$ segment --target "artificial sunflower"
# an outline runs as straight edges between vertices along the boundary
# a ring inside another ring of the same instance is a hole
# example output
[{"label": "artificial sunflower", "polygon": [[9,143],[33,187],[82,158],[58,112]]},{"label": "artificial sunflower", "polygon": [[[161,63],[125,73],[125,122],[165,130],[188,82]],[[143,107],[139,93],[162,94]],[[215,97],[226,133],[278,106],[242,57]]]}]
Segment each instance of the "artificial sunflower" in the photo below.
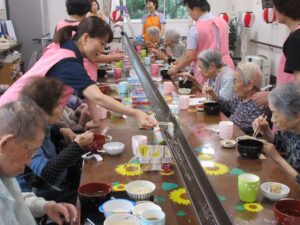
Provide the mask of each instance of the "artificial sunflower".
[{"label": "artificial sunflower", "polygon": [[209,162],[205,161],[207,162],[201,162],[201,164],[206,173],[206,174],[211,175],[222,175],[226,174],[229,170],[229,169],[226,165],[219,163],[213,162]]},{"label": "artificial sunflower", "polygon": [[115,171],[121,175],[126,176],[134,176],[141,175],[143,173],[141,169],[139,164],[134,164],[130,163],[128,164],[122,164],[116,167],[115,170]]},{"label": "artificial sunflower", "polygon": [[246,203],[243,205],[245,209],[246,210],[250,212],[259,212],[263,210],[264,209],[262,205],[258,203]]},{"label": "artificial sunflower", "polygon": [[126,184],[125,184],[119,183],[121,184],[113,185],[112,187],[113,191],[125,191],[126,189]]},{"label": "artificial sunflower", "polygon": [[160,171],[160,175],[165,176],[169,176],[175,174],[175,172],[173,171],[167,171],[169,172],[165,171]]},{"label": "artificial sunflower", "polygon": [[196,112],[196,109],[192,108],[193,109],[188,109],[188,112],[192,113]]},{"label": "artificial sunflower", "polygon": [[214,156],[211,154],[200,153],[198,156],[198,159],[203,160],[212,160]]},{"label": "artificial sunflower", "polygon": [[174,190],[171,192],[170,192],[169,196],[170,200],[181,205],[190,205],[190,200],[189,200],[185,189],[183,188],[181,188]]}]

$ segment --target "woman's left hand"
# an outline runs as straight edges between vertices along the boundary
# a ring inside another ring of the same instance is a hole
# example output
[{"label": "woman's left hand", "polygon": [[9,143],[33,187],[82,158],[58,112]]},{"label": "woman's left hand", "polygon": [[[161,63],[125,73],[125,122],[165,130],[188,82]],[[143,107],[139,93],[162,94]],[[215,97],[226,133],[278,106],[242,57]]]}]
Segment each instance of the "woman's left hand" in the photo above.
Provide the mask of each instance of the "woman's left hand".
[{"label": "woman's left hand", "polygon": [[78,218],[78,213],[75,207],[75,206],[72,205],[67,203],[63,203],[47,202],[44,206],[44,211],[47,216],[52,220],[59,225],[63,225],[64,222],[70,223]]},{"label": "woman's left hand", "polygon": [[138,110],[137,109],[136,114],[135,118],[137,119],[138,124],[140,128],[150,129],[157,125],[157,121],[152,117],[143,112],[143,111]]},{"label": "woman's left hand", "polygon": [[262,141],[264,145],[263,148],[263,152],[267,154],[269,156],[276,161],[276,159],[279,159],[277,158],[282,156],[278,153],[278,152],[273,144],[268,142],[264,140],[259,140]]}]

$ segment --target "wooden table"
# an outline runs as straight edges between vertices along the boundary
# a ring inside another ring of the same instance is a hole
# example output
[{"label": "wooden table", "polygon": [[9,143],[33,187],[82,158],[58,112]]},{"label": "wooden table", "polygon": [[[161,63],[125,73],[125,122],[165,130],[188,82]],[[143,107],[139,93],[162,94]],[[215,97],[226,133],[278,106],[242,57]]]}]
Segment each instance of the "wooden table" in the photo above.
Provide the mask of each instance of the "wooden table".
[{"label": "wooden table", "polygon": [[[252,204],[247,206],[239,200],[237,188],[237,175],[242,172],[247,172],[256,174],[261,178],[261,183],[269,181],[275,181],[283,183],[289,186],[291,190],[289,198],[300,198],[300,191],[299,187],[294,180],[288,177],[281,168],[270,159],[261,159],[252,160],[241,158],[235,149],[225,149],[220,146],[220,140],[218,134],[210,128],[215,128],[219,121],[227,119],[223,115],[217,116],[209,116],[202,112],[195,112],[192,110],[181,110],[179,116],[183,131],[192,148],[196,148],[195,153],[197,157],[200,155],[208,160],[201,160],[204,164],[221,163],[215,165],[220,166],[225,170],[219,172],[224,175],[208,175],[209,180],[214,190],[219,197],[226,211],[234,224],[248,225],[253,224],[261,225],[268,224],[278,224],[273,215],[273,202],[265,199],[259,194],[257,200],[258,205]],[[114,141],[119,141],[125,143],[125,150],[122,155],[114,157],[108,156],[104,156],[104,162],[98,163],[93,160],[85,161],[83,167],[81,183],[96,182],[103,182],[111,184],[117,182],[125,184],[133,180],[144,179],[152,181],[156,184],[156,190],[154,194],[159,201],[160,205],[167,216],[167,225],[198,224],[191,205],[186,206],[172,202],[169,197],[173,190],[176,195],[176,190],[183,186],[178,172],[175,168],[175,174],[167,176],[162,175],[158,172],[144,172],[143,174],[135,176],[123,176],[114,171],[118,165],[128,162],[132,158],[131,141],[132,135],[141,134],[148,136],[148,140],[152,141],[152,131],[139,130],[134,120],[128,117],[126,120],[117,120],[111,121],[112,129],[107,133],[112,136]],[[234,133],[234,137],[242,135],[241,131],[235,127]],[[213,154],[204,155],[200,151],[204,149]],[[209,167],[213,173],[218,173],[214,167]],[[178,188],[172,189],[171,183],[178,185]],[[164,182],[170,190],[161,187]],[[180,196],[186,200],[187,196],[184,194]],[[264,209],[258,209],[261,205]],[[250,212],[256,210],[257,208],[258,212]]]}]

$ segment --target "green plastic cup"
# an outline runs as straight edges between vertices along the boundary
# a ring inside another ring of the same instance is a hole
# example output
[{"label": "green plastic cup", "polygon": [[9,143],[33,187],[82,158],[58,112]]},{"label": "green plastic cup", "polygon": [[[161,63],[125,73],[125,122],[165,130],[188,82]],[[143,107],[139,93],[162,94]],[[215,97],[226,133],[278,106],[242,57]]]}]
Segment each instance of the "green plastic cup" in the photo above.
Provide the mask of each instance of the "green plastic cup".
[{"label": "green plastic cup", "polygon": [[255,202],[256,200],[257,195],[260,183],[260,179],[258,175],[247,173],[245,173],[238,176],[238,189],[240,201],[241,200],[245,202]]},{"label": "green plastic cup", "polygon": [[147,56],[147,52],[146,49],[142,49],[140,55],[141,53],[141,57],[146,57]]},{"label": "green plastic cup", "polygon": [[115,62],[115,68],[122,68],[123,66],[123,62],[121,61],[117,62]]}]

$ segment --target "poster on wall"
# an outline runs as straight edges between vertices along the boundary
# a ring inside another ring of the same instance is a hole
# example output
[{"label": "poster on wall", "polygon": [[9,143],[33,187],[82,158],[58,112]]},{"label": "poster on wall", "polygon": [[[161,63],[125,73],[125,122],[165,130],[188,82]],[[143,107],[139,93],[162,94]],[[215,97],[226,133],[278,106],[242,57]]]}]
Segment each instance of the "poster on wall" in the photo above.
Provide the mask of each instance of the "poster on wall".
[{"label": "poster on wall", "polygon": [[273,5],[272,0],[262,0],[262,7],[263,9],[268,8],[273,8]]}]

